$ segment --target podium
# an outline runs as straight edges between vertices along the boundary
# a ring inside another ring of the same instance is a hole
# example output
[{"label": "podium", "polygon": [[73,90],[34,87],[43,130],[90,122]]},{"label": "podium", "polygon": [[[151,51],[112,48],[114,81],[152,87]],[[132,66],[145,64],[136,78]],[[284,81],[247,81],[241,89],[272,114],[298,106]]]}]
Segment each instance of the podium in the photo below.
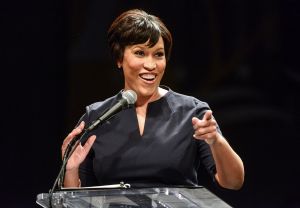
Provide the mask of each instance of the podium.
[{"label": "podium", "polygon": [[[49,193],[41,193],[37,195],[36,203],[45,208],[74,208],[72,207],[81,208],[226,208],[231,207],[215,195],[203,187],[194,187],[190,188],[184,187],[156,187],[152,188],[120,188],[104,189],[100,188],[90,189],[83,189],[62,190],[54,192],[51,198]],[[51,207],[49,201],[50,197],[52,201],[52,205]]]}]

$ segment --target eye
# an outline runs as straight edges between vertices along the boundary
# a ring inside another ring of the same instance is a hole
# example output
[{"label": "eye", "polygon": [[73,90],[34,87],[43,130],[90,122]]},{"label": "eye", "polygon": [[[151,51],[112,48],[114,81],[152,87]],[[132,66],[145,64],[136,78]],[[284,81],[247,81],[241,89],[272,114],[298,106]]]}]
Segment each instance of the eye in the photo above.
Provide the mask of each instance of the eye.
[{"label": "eye", "polygon": [[144,56],[145,52],[144,54],[144,51],[140,50],[138,50],[134,52],[135,55],[140,56]]},{"label": "eye", "polygon": [[160,51],[161,52],[158,52],[154,55],[157,57],[164,57],[165,53],[164,55],[164,52]]}]

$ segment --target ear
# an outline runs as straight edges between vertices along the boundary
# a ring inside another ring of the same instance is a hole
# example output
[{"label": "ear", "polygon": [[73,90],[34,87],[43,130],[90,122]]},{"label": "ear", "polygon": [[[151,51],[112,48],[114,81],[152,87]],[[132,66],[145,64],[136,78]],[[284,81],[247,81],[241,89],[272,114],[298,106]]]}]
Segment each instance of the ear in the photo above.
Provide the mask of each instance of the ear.
[{"label": "ear", "polygon": [[117,66],[120,70],[122,68],[122,64],[120,60],[118,61],[117,62]]}]

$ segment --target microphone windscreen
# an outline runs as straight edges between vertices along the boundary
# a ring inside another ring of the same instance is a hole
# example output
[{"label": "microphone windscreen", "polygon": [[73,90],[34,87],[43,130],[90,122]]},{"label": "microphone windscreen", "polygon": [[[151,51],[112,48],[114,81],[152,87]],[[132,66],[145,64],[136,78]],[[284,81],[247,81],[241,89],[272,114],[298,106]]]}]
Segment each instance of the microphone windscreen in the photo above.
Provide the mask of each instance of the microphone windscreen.
[{"label": "microphone windscreen", "polygon": [[132,90],[126,90],[126,91],[122,93],[122,97],[127,100],[127,103],[130,104],[134,104],[136,102],[137,98],[137,94]]}]

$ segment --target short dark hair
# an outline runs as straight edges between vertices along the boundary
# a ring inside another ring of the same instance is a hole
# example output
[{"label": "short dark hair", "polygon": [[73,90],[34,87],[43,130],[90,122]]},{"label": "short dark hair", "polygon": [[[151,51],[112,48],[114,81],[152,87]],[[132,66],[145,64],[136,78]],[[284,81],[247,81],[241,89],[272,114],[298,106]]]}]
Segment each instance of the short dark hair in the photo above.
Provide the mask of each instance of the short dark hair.
[{"label": "short dark hair", "polygon": [[144,43],[149,40],[148,46],[152,47],[158,42],[160,35],[164,42],[165,53],[167,62],[169,60],[172,47],[172,36],[170,32],[162,21],[158,17],[149,14],[142,10],[138,9],[132,9],[124,12],[115,19],[111,25],[108,31],[108,41],[111,52],[112,58],[115,63],[123,58],[125,47],[131,45]]}]

